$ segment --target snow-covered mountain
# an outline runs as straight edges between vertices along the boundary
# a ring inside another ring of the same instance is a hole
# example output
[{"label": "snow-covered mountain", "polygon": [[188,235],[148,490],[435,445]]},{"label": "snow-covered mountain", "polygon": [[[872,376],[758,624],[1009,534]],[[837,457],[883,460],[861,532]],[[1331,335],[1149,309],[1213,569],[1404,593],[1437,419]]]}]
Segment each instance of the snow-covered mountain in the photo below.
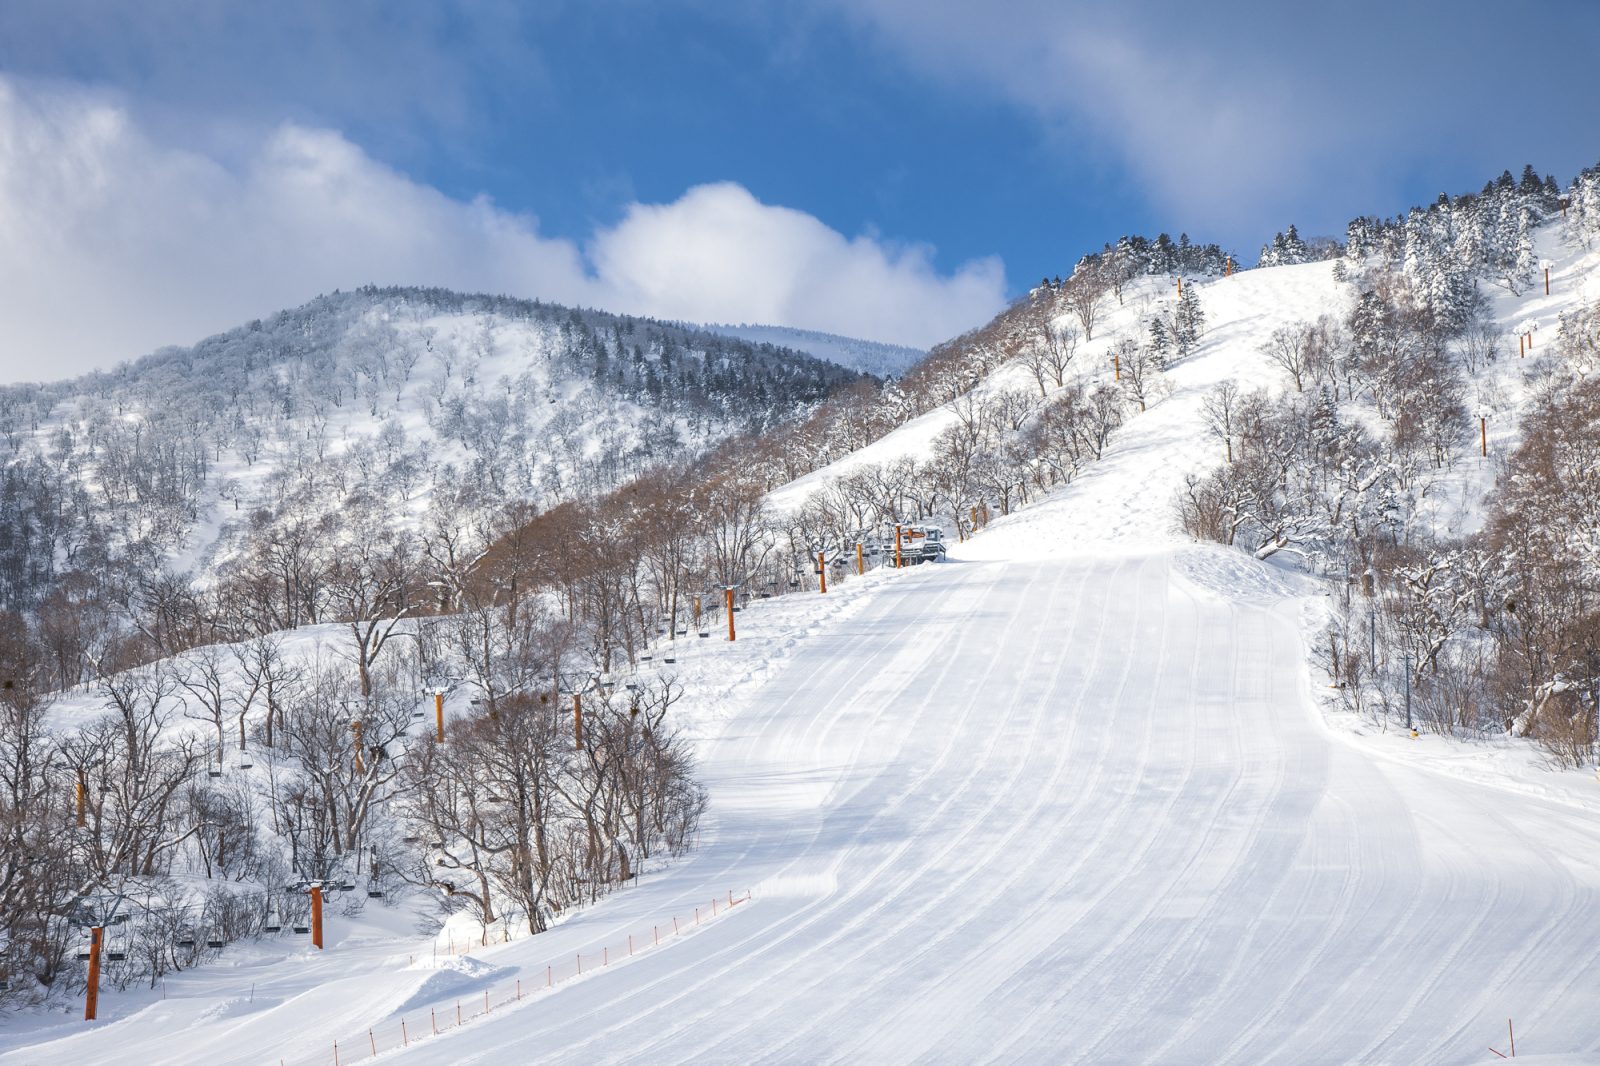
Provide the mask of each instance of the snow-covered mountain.
[{"label": "snow-covered mountain", "polygon": [[[360,795],[346,720],[359,708],[394,728],[383,758],[444,768],[457,786],[374,815],[373,846],[444,899],[401,888],[338,917],[326,954],[281,931],[226,950],[225,960],[104,996],[101,1027],[66,1031],[41,1012],[10,1022],[11,1061],[113,1062],[168,1054],[176,1030],[191,1057],[253,1062],[267,1043],[288,1063],[376,1052],[415,1062],[619,1059],[661,1061],[1479,1061],[1513,1017],[1521,1047],[1592,1063],[1600,978],[1579,928],[1600,904],[1592,759],[1595,670],[1584,658],[1600,571],[1593,540],[1600,424],[1600,194],[1595,184],[1506,227],[1505,256],[1460,262],[1477,200],[1417,212],[1334,259],[1187,279],[1153,272],[1053,283],[880,390],[865,383],[752,441],[508,531],[496,584],[455,611],[404,624],[375,699],[307,685],[275,744],[252,734],[256,762],[198,790],[202,847],[224,796],[277,793],[282,813],[297,809],[282,780],[326,772]],[[637,780],[637,708],[669,689],[709,793],[708,830],[689,857],[616,870],[635,820],[582,821],[612,807],[572,783]],[[517,865],[469,849],[558,793],[517,787],[507,751],[530,735],[568,797],[562,839],[600,855],[567,878],[579,889],[547,932],[513,935]],[[949,564],[896,569],[852,550],[862,532],[909,521],[942,523],[952,539]],[[361,621],[284,634],[279,674],[352,674]],[[63,725],[87,729],[109,690],[78,689],[56,705]],[[437,746],[422,678],[444,680],[449,743]],[[219,650],[229,685],[249,684],[250,642]],[[561,669],[583,704],[537,699]],[[598,879],[624,887],[593,907],[567,907]],[[170,661],[204,693],[205,651]],[[272,721],[267,700],[228,705],[257,726]],[[281,738],[284,728],[322,738],[309,756]],[[358,852],[335,857],[341,876],[368,877]],[[414,932],[430,913],[449,914],[436,937]],[[711,614],[732,590],[738,615]]]},{"label": "snow-covered mountain", "polygon": [[268,526],[316,525],[330,514],[368,511],[390,526],[414,521],[442,494],[451,508],[493,511],[519,499],[543,506],[614,487],[650,466],[685,460],[734,432],[762,432],[807,409],[859,374],[802,352],[667,323],[514,299],[419,289],[366,289],[327,296],[185,348],[166,349],[112,370],[67,381],[0,387],[4,511],[0,513],[0,606],[31,605],[82,559],[122,560],[127,574],[196,569],[202,575]]},{"label": "snow-covered mountain", "polygon": [[900,345],[866,340],[810,330],[768,325],[710,323],[700,327],[706,331],[755,343],[801,351],[860,372],[882,378],[899,376],[927,355],[926,350]]}]

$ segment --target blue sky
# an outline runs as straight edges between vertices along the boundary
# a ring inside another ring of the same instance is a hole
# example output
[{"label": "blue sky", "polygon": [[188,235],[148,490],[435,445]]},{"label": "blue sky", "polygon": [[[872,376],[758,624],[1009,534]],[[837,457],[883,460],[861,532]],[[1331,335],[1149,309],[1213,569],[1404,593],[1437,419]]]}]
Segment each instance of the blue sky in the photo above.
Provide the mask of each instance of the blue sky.
[{"label": "blue sky", "polygon": [[[1565,180],[1600,159],[1599,5],[1579,0],[1505,4],[1096,4],[798,0],[760,4],[618,0],[543,4],[285,0],[277,4],[13,0],[0,8],[0,131],[15,150],[12,173],[0,177],[0,209],[25,223],[0,274],[27,277],[9,299],[13,350],[54,351],[63,366],[101,364],[197,336],[336,286],[410,281],[490,288],[679,317],[765,319],[925,345],[975,323],[1044,273],[1067,272],[1076,256],[1124,232],[1184,231],[1249,256],[1291,220],[1306,234],[1337,233],[1354,213],[1390,213],[1528,162]],[[100,298],[104,322],[70,326],[62,287]],[[38,376],[29,362],[0,377]]]}]

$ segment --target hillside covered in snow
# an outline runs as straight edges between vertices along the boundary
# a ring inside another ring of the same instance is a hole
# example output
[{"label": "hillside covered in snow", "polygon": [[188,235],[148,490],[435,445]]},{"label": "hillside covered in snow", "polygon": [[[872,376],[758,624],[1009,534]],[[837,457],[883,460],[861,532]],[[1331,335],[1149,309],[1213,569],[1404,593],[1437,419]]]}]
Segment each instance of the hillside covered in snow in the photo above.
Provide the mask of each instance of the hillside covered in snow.
[{"label": "hillside covered in snow", "polygon": [[897,376],[915,364],[927,354],[923,350],[906,346],[846,337],[811,330],[765,325],[712,323],[701,327],[707,331],[760,344],[767,344],[801,351],[860,372],[882,378]]},{"label": "hillside covered in snow", "polygon": [[[370,289],[328,296],[186,348],[163,350],[114,370],[68,381],[0,387],[0,605],[16,611],[90,595],[115,614],[225,580],[267,545],[341,541],[376,530],[388,537],[421,527],[437,514],[493,525],[518,504],[536,509],[614,488],[651,467],[683,462],[734,433],[761,433],[803,412],[860,375],[804,353],[647,320],[513,299],[417,289]],[[203,609],[167,602],[193,627]],[[291,623],[317,618],[314,610],[285,615]]]},{"label": "hillside covered in snow", "polygon": [[[1278,264],[1245,271],[1213,248],[1172,273],[1160,240],[1111,244],[888,382],[859,378],[785,420],[713,441],[709,415],[675,412],[710,445],[591,493],[484,523],[421,508],[409,546],[376,523],[324,556],[292,537],[264,538],[237,588],[255,631],[62,687],[52,661],[71,636],[59,604],[1,632],[23,683],[0,706],[60,759],[13,748],[6,756],[49,819],[16,822],[13,849],[64,897],[86,882],[136,913],[96,1027],[66,1020],[83,915],[5,911],[15,1014],[0,1026],[1,1062],[159,1059],[178,1030],[187,1053],[219,1061],[326,1062],[386,1053],[404,1061],[1481,1061],[1514,1017],[1520,1050],[1592,1063],[1600,1049],[1589,1019],[1600,977],[1584,924],[1600,903],[1594,774],[1599,700],[1600,167],[1563,188],[1531,174],[1387,219],[1355,219],[1338,256],[1278,241]],[[298,877],[352,885],[324,952],[293,931],[304,897],[265,906]],[[942,527],[946,561],[895,568],[895,531]]]}]

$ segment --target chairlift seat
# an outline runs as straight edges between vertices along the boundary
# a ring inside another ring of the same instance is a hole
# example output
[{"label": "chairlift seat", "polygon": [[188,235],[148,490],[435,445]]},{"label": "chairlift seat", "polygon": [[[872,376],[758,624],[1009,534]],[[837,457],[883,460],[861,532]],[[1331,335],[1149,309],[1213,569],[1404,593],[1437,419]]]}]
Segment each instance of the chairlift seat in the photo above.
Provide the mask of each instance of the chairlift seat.
[{"label": "chairlift seat", "polygon": [[384,893],[383,890],[375,888],[369,888],[367,892],[367,897],[373,899],[380,899],[384,897]]},{"label": "chairlift seat", "polygon": [[672,657],[666,657],[663,661],[668,664],[676,664],[676,658]]},{"label": "chairlift seat", "polygon": [[206,945],[210,948],[215,948],[219,949],[225,947],[225,941],[219,938],[209,938]]},{"label": "chairlift seat", "polygon": [[176,947],[187,949],[194,947],[196,942],[193,936],[180,937],[176,942]]},{"label": "chairlift seat", "polygon": [[297,934],[307,934],[311,931],[308,925],[300,925],[298,924],[293,927],[293,931]]},{"label": "chairlift seat", "polygon": [[[264,931],[271,933],[276,933],[281,932],[282,927],[281,923],[270,923],[264,926]],[[188,946],[192,946],[192,942],[191,940]]]},{"label": "chairlift seat", "polygon": [[125,950],[121,951],[113,950],[107,953],[108,960],[114,962],[126,960],[127,954]]}]

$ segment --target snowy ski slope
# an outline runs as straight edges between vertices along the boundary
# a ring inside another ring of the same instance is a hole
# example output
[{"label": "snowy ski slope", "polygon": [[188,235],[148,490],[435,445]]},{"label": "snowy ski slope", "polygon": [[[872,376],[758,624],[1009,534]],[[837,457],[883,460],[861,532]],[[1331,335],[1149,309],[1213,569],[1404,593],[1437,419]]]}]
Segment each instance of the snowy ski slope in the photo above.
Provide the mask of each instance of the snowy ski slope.
[{"label": "snowy ski slope", "polygon": [[[1514,1017],[1520,1054],[1600,1064],[1600,961],[1594,932],[1600,908],[1600,785],[1557,801],[1437,774],[1424,759],[1385,758],[1326,725],[1312,694],[1299,619],[1316,586],[1234,552],[1189,545],[1170,532],[1169,503],[1183,472],[1215,461],[1199,427],[1199,397],[1219,379],[1272,380],[1255,348],[1274,326],[1327,309],[1327,264],[1246,273],[1204,286],[1209,332],[1199,355],[1174,369],[1171,396],[1129,423],[1110,454],[1065,491],[952,551],[949,564],[867,576],[807,601],[792,597],[746,611],[738,645],[697,646],[683,669],[692,691],[723,693],[700,750],[713,808],[700,850],[539,937],[477,951],[470,962],[435,965],[397,912],[375,911],[320,955],[303,951],[183,976],[172,994],[93,1028],[67,1022],[37,1031],[0,1062],[309,1062],[364,1061],[368,1031],[425,1033],[428,1016],[519,981],[537,988],[549,967],[731,891],[754,899],[673,941],[384,1055],[411,1063],[1085,1062],[1240,1063],[1466,1063],[1491,1061]],[[928,433],[915,422],[875,448],[915,450]]]}]

